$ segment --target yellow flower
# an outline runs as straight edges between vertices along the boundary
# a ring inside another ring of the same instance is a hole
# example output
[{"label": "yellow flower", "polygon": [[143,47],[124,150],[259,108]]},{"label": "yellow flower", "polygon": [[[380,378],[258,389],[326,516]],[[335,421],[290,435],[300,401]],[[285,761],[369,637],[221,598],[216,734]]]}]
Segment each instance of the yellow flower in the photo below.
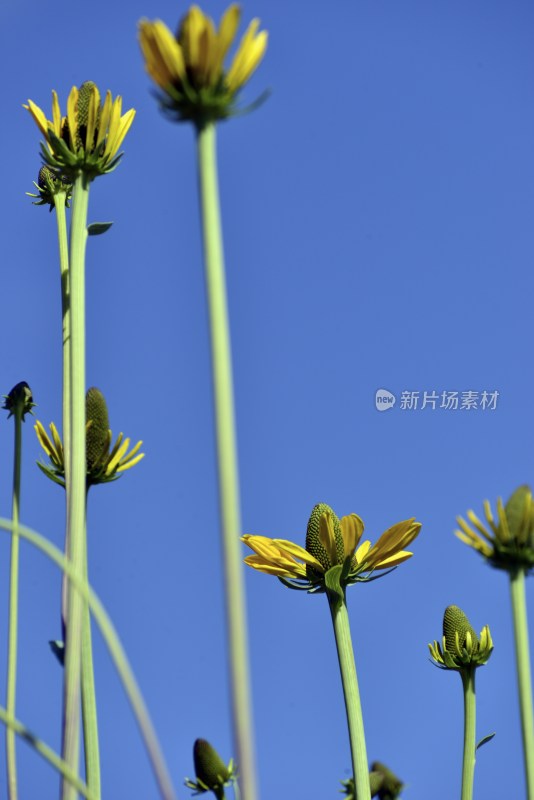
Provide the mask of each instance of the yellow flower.
[{"label": "yellow flower", "polygon": [[260,22],[257,18],[251,22],[242,39],[229,69],[224,70],[224,60],[235,38],[240,19],[240,7],[233,3],[224,13],[217,31],[212,19],[194,4],[183,19],[175,36],[161,20],[151,21],[144,19],[139,22],[139,41],[144,58],[146,71],[162,92],[159,97],[162,108],[174,118],[181,120],[191,120],[199,124],[231,116],[234,112],[236,95],[257,68],[264,55],[267,44],[267,31],[258,32]]},{"label": "yellow flower", "polygon": [[79,89],[73,85],[68,98],[66,116],[62,115],[56,91],[52,91],[52,120],[48,119],[40,107],[30,100],[25,108],[29,111],[45,138],[46,145],[41,145],[43,160],[50,166],[69,176],[74,177],[82,170],[91,178],[111,171],[117,167],[122,155],[118,151],[134,119],[135,110],[131,109],[122,115],[122,99],[119,95],[113,100],[108,90],[103,106],[97,85],[90,81],[84,83]]},{"label": "yellow flower", "polygon": [[512,495],[504,506],[500,497],[497,502],[497,518],[494,519],[489,501],[484,501],[484,510],[487,523],[487,528],[471,509],[466,513],[471,526],[461,517],[456,518],[461,530],[455,531],[456,537],[483,555],[492,566],[511,572],[521,569],[528,571],[534,568],[534,503],[531,490],[528,486],[521,486]]},{"label": "yellow flower", "polygon": [[339,519],[328,505],[321,503],[314,507],[308,523],[305,549],[289,541],[254,535],[246,535],[241,538],[256,554],[245,557],[245,563],[259,571],[279,577],[285,585],[310,591],[324,591],[326,573],[334,567],[344,567],[341,580],[344,585],[375,579],[370,576],[375,571],[393,568],[413,555],[404,549],[419,533],[421,526],[414,518],[398,523],[387,530],[372,547],[370,540],[360,543],[364,528],[363,521],[354,513]]},{"label": "yellow flower", "polygon": [[443,635],[441,644],[436,641],[428,645],[434,664],[440,668],[460,671],[477,667],[486,664],[493,650],[493,643],[489,627],[485,625],[478,637],[465,614],[459,607],[452,605],[446,608],[443,620]]},{"label": "yellow flower", "polygon": [[[121,473],[137,464],[145,455],[139,452],[142,445],[141,440],[128,452],[130,445],[130,438],[125,438],[121,432],[111,450],[112,433],[109,429],[107,407],[102,393],[93,386],[86,394],[86,451],[87,489],[92,485],[110,482],[117,479]],[[47,476],[60,485],[65,486],[65,465],[63,444],[54,423],[50,424],[51,438],[47,433],[41,422],[37,421],[35,428],[39,442],[50,460],[49,466],[38,462],[39,467]]]}]

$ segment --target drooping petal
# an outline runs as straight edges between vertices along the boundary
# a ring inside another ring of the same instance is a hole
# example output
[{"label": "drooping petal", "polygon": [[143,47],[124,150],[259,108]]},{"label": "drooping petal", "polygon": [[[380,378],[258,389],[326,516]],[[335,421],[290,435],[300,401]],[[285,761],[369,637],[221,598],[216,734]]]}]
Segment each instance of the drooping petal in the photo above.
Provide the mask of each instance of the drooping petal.
[{"label": "drooping petal", "polygon": [[324,548],[328,559],[331,566],[337,564],[338,560],[334,526],[334,522],[330,514],[323,514],[319,521],[319,541]]},{"label": "drooping petal", "polygon": [[292,556],[301,560],[306,564],[313,567],[318,571],[323,572],[324,569],[319,561],[305,549],[294,543],[287,540],[279,539],[272,540],[286,552]]},{"label": "drooping petal", "polygon": [[366,540],[356,549],[355,555],[356,563],[359,565],[365,562],[367,554],[371,548],[371,544],[370,540]]},{"label": "drooping petal", "polygon": [[345,556],[346,557],[354,553],[363,533],[364,527],[363,521],[355,514],[351,514],[341,518],[340,522],[343,539],[344,540]]},{"label": "drooping petal", "polygon": [[47,134],[49,126],[48,121],[44,113],[40,107],[39,107],[28,98],[28,105],[24,106],[30,113],[37,124],[43,134],[47,139]]},{"label": "drooping petal", "polygon": [[492,541],[492,537],[485,528],[479,519],[473,511],[469,510],[467,513],[467,516],[470,522],[485,539],[490,542]]},{"label": "drooping petal", "polygon": [[412,557],[413,553],[408,551],[400,551],[394,555],[388,557],[384,559],[381,559],[375,562],[370,565],[372,569],[388,569],[397,565],[403,562]]},{"label": "drooping petal", "polygon": [[261,572],[279,577],[294,578],[306,578],[305,570],[302,572],[298,572],[279,566],[278,566],[266,561],[259,556],[252,555],[245,557],[244,562],[249,566]]},{"label": "drooping petal", "polygon": [[421,528],[420,523],[416,523],[414,518],[410,518],[394,525],[384,532],[372,548],[370,555],[376,561],[386,558],[402,549],[412,541],[418,534]]}]

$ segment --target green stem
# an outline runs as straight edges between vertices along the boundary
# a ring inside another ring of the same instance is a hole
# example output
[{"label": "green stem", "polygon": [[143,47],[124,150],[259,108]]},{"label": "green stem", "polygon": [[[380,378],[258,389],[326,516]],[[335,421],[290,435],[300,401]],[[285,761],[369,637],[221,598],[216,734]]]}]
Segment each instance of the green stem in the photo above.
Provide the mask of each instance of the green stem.
[{"label": "green stem", "polygon": [[[71,445],[70,426],[70,357],[71,343],[70,320],[70,287],[68,243],[66,213],[66,192],[60,192],[54,196],[56,215],[60,270],[61,305],[62,317],[62,354],[63,358],[62,369],[63,374],[62,401],[62,436],[64,465],[65,473],[70,473],[70,449]],[[62,586],[62,616],[64,621],[66,617],[68,583],[64,580]],[[69,558],[68,543],[68,535],[65,537],[65,555]],[[65,494],[68,505],[70,495]],[[69,514],[67,505],[67,518]]]},{"label": "green stem", "polygon": [[72,772],[61,758],[48,746],[27,729],[24,725],[7,713],[7,710],[0,706],[0,721],[6,725],[8,731],[18,735],[27,741],[27,743],[58,771],[62,774],[67,781],[84,797],[90,800],[100,800],[100,797],[90,791],[77,775]]},{"label": "green stem", "polygon": [[332,617],[345,703],[350,742],[356,800],[370,800],[371,796],[367,755],[361,703],[353,649],[351,637],[348,613],[345,601],[329,595],[328,599]]},{"label": "green stem", "polygon": [[63,403],[62,426],[62,438],[64,453],[65,470],[69,472],[70,448],[70,346],[70,303],[68,242],[65,205],[66,201],[66,193],[60,192],[54,196],[56,215],[59,252],[61,288],[62,326],[63,360]]},{"label": "green stem", "polygon": [[[86,473],[85,436],[85,248],[87,236],[87,218],[89,191],[89,181],[82,171],[74,184],[69,258],[70,280],[71,343],[70,352],[70,407],[69,411],[71,439],[70,456],[70,470],[66,471],[67,509],[67,537],[66,550],[70,557],[74,574],[84,578]],[[84,602],[79,593],[70,587],[67,594],[67,607],[64,679],[62,757],[73,772],[77,772],[79,760],[80,730],[80,685],[82,624],[84,612]],[[62,800],[76,800],[76,791],[64,780],[62,786]]]},{"label": "green stem", "polygon": [[521,717],[523,748],[528,800],[534,800],[534,724],[532,687],[525,589],[525,571],[521,569],[510,575],[510,583],[514,626],[516,661]]},{"label": "green stem", "polygon": [[207,300],[208,300],[218,466],[219,494],[224,561],[226,610],[230,658],[230,673],[235,752],[240,771],[242,791],[245,800],[255,800],[257,794],[248,656],[247,634],[241,549],[240,542],[241,531],[237,453],[235,427],[229,326],[227,308],[224,263],[217,174],[215,125],[211,123],[197,129],[197,145]]},{"label": "green stem", "polygon": [[[9,716],[14,717],[16,708],[17,647],[18,633],[19,557],[19,546],[20,542],[18,532],[20,503],[22,422],[25,408],[18,402],[13,412],[15,432],[12,510],[13,532],[11,543],[10,582],[9,599],[9,617],[7,678],[6,697],[6,709]],[[8,796],[9,800],[16,800],[18,796],[17,781],[15,732],[9,728],[6,732],[6,752]]]},{"label": "green stem", "polygon": [[[69,581],[89,606],[108,648],[139,726],[163,800],[177,800],[156,733],[142,695],[118,635],[107,613],[95,593],[75,571],[70,561],[65,558],[61,551],[44,537],[23,525],[18,526],[18,535],[27,540],[44,553],[63,570]],[[13,523],[6,519],[0,518],[0,529],[13,532]]]},{"label": "green stem", "polygon": [[[84,738],[85,772],[88,786],[98,798],[101,794],[101,779],[98,728],[92,645],[91,618],[89,606],[85,602],[81,647],[82,651],[81,680],[82,714]],[[88,575],[87,536],[85,536],[84,573],[85,582],[89,586]]]},{"label": "green stem", "polygon": [[463,759],[461,800],[472,800],[473,792],[474,775],[476,756],[476,721],[475,668],[465,667],[460,673],[462,680],[464,700],[464,736]]}]

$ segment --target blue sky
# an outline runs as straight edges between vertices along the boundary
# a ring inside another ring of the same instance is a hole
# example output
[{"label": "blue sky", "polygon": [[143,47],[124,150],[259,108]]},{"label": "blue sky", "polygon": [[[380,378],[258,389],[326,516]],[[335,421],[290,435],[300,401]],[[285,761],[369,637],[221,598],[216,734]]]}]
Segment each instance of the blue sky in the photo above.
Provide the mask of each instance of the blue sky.
[{"label": "blue sky", "polygon": [[[490,624],[496,651],[478,677],[478,734],[498,733],[477,757],[475,797],[524,796],[507,576],[490,570],[453,536],[456,516],[532,481],[532,263],[534,255],[534,11],[528,2],[387,0],[334,3],[256,0],[243,8],[244,22],[258,15],[271,36],[265,61],[243,93],[250,102],[268,86],[273,93],[262,109],[219,128],[219,163],[232,332],[244,531],[303,541],[313,504],[327,501],[340,515],[358,512],[372,541],[392,523],[415,515],[424,525],[412,559],[383,580],[350,589],[349,605],[370,759],[384,761],[406,781],[406,799],[458,797],[461,765],[462,701],[460,679],[430,666],[426,643],[440,636],[443,611],[451,602],[464,608],[477,631]],[[118,170],[92,184],[89,219],[115,221],[110,233],[89,241],[87,259],[87,379],[107,396],[112,430],[144,441],[145,460],[117,483],[91,490],[88,524],[91,580],[117,626],[153,716],[180,798],[190,796],[180,782],[193,772],[191,749],[195,737],[208,738],[228,760],[231,748],[207,327],[200,242],[193,131],[166,121],[157,110],[136,41],[137,20],[160,17],[173,29],[188,7],[165,0],[48,5],[32,1],[0,8],[0,59],[3,65],[2,278],[1,394],[23,379],[32,386],[39,420],[61,422],[61,321],[55,218],[26,198],[39,169],[39,132],[22,105],[29,98],[48,111],[53,88],[64,102],[72,85],[91,79],[138,110]],[[259,774],[263,798],[336,798],[340,780],[350,776],[350,757],[333,637],[325,597],[287,591],[278,581],[250,571],[246,576]],[[59,574],[40,554],[25,546],[22,556],[18,717],[54,747],[60,747],[61,672],[46,643],[59,637]],[[147,800],[158,795],[137,729],[105,647],[96,635],[96,676],[102,741],[104,796]],[[34,467],[41,454],[30,421],[25,424],[22,520],[60,545],[64,536],[63,493]],[[401,392],[500,392],[495,410],[402,409]],[[22,797],[56,798],[57,776],[24,743],[18,745]],[[0,515],[10,515],[12,425],[5,420],[0,430]],[[394,408],[378,414],[374,394],[383,387],[398,397]],[[0,586],[8,587],[9,539],[0,544]],[[0,637],[0,687],[5,679],[5,637]],[[213,1],[202,8],[218,19],[226,4]],[[534,618],[531,584],[527,586],[530,615]]]}]

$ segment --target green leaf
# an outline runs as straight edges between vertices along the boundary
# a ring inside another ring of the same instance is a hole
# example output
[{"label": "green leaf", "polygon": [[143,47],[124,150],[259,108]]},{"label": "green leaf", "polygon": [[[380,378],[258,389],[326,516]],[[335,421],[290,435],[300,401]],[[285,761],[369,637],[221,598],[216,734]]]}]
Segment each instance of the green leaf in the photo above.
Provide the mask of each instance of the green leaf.
[{"label": "green leaf", "polygon": [[87,231],[89,236],[94,236],[103,234],[110,229],[114,222],[98,222],[96,223],[92,223],[87,227]]},{"label": "green leaf", "polygon": [[484,737],[478,742],[476,746],[476,750],[477,750],[485,744],[493,739],[495,735],[495,732]]},{"label": "green leaf", "polygon": [[344,591],[340,581],[342,573],[342,565],[336,565],[330,568],[325,574],[325,584],[330,602],[334,602],[335,606],[336,606],[344,601]]}]

